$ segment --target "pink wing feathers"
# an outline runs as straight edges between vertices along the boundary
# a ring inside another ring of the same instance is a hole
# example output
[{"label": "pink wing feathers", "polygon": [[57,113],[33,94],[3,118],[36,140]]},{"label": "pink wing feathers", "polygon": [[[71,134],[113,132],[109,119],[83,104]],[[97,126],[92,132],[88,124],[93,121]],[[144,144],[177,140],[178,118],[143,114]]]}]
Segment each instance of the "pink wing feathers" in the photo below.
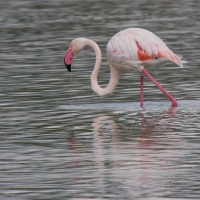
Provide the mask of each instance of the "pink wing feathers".
[{"label": "pink wing feathers", "polygon": [[[111,38],[107,46],[107,52],[108,60],[112,63],[117,67],[124,65],[134,65],[133,68],[137,68],[139,64],[140,65],[151,64],[155,64],[155,62],[163,62],[163,60],[168,61],[166,60],[173,62],[182,67],[181,59],[170,50],[161,39],[151,32],[143,29],[137,28],[129,28],[118,33]],[[127,68],[124,66],[123,66],[122,69]],[[128,69],[130,69],[130,66],[128,66]]]}]

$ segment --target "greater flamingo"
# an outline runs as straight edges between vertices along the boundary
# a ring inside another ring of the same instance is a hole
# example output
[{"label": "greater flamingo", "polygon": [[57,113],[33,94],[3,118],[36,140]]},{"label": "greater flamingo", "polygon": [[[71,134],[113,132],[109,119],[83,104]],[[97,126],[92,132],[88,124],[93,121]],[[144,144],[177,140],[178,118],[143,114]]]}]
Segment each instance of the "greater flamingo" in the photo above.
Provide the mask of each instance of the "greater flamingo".
[{"label": "greater flamingo", "polygon": [[177,106],[177,102],[146,70],[146,68],[152,65],[156,65],[171,61],[182,67],[182,63],[181,58],[172,52],[159,37],[154,34],[150,31],[139,28],[129,28],[119,32],[112,37],[108,43],[106,48],[107,56],[110,67],[110,78],[109,83],[106,88],[101,88],[98,84],[97,78],[101,63],[102,58],[101,55],[101,51],[98,45],[93,41],[89,39],[83,38],[77,38],[72,41],[69,48],[66,53],[64,57],[64,62],[67,69],[71,72],[71,63],[74,55],[81,51],[85,46],[91,46],[94,50],[96,54],[96,60],[95,64],[94,69],[91,75],[91,85],[94,92],[101,96],[104,96],[112,93],[116,87],[119,80],[120,74],[124,71],[131,71],[136,70],[141,73],[140,83],[141,81],[140,98],[140,106],[143,107],[143,90],[144,74],[167,96],[172,103],[172,106]]}]

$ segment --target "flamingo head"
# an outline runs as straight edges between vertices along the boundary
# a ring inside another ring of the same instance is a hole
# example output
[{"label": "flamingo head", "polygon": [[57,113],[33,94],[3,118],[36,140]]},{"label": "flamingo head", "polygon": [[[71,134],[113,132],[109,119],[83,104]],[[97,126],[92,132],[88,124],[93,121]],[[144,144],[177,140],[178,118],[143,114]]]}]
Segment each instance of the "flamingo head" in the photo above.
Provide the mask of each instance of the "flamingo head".
[{"label": "flamingo head", "polygon": [[73,40],[70,44],[70,46],[65,54],[64,59],[64,63],[69,72],[71,72],[71,66],[72,60],[74,56],[74,55],[78,53],[85,47],[87,39],[83,38],[77,38]]}]

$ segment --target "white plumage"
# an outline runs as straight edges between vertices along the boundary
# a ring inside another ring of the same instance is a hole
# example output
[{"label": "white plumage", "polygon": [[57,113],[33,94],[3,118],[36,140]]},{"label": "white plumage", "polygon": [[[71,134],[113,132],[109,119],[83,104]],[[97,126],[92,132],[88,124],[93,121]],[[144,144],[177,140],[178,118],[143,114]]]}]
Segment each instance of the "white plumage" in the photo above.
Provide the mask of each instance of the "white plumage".
[{"label": "white plumage", "polygon": [[130,28],[121,31],[113,36],[110,40],[107,46],[106,50],[108,59],[112,65],[124,71],[128,71],[136,69],[140,71],[144,67],[148,67],[152,65],[156,65],[171,61],[182,67],[181,59],[170,50],[161,39],[151,32],[140,28]]}]

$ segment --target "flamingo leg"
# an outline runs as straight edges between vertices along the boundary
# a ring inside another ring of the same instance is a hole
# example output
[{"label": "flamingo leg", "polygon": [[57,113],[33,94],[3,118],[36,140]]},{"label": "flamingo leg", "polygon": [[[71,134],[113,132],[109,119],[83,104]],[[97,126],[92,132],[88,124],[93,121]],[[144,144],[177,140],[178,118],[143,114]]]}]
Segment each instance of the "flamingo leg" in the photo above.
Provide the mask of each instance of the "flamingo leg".
[{"label": "flamingo leg", "polygon": [[140,106],[143,107],[143,103],[144,99],[143,101],[144,97],[144,78],[143,74],[141,74],[140,81]]},{"label": "flamingo leg", "polygon": [[144,74],[159,88],[166,96],[172,103],[172,106],[175,106],[173,107],[177,106],[177,102],[163,87],[149,74],[144,68],[142,71],[143,75]]}]

